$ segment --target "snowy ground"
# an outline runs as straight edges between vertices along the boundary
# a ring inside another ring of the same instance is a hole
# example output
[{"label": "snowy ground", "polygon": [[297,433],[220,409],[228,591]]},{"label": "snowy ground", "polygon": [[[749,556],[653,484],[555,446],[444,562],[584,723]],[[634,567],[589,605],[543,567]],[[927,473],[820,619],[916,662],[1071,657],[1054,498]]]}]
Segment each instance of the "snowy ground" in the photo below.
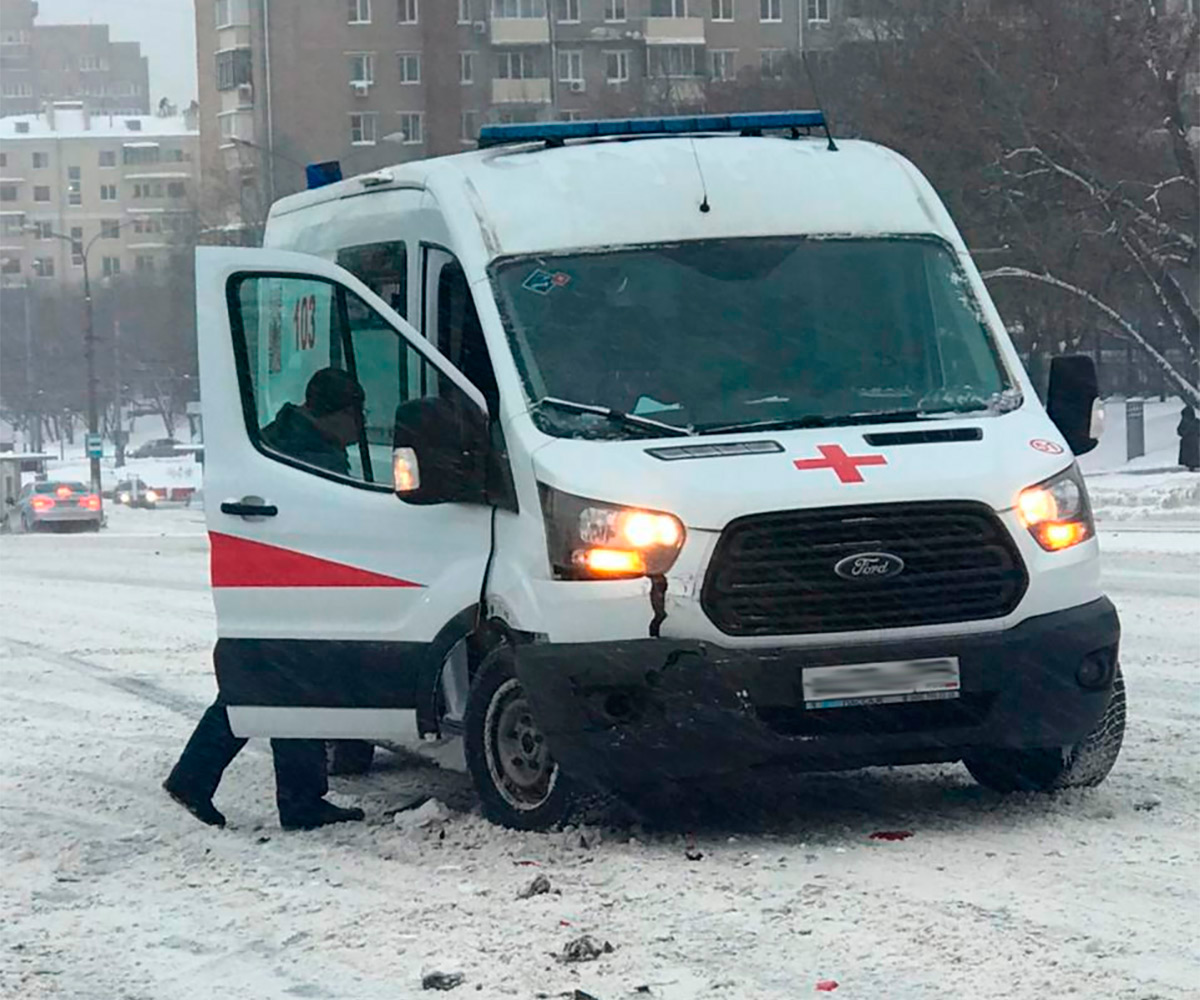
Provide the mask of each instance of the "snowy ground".
[{"label": "snowy ground", "polygon": [[[702,860],[686,859],[687,829],[645,831],[618,826],[550,835],[522,835],[492,828],[476,815],[466,778],[389,754],[368,778],[334,779],[334,798],[366,807],[368,823],[297,834],[281,833],[274,816],[270,755],[255,741],[229,770],[216,801],[232,823],[224,832],[203,827],[167,800],[158,787],[214,689],[208,656],[213,632],[201,514],[188,510],[116,511],[102,534],[0,537],[0,995],[7,997],[393,1000],[421,995],[421,974],[435,969],[466,974],[457,995],[633,997],[771,1000],[814,995],[818,980],[836,980],[841,998],[1116,998],[1142,1000],[1193,997],[1200,981],[1197,733],[1200,729],[1200,575],[1200,521],[1119,525],[1103,533],[1107,584],[1122,613],[1130,714],[1126,747],[1110,780],[1096,791],[1004,799],[976,788],[959,765],[794,778],[753,792],[693,830]],[[432,792],[455,808],[448,821],[405,833],[389,814],[415,792]],[[616,949],[587,965],[559,965],[549,956],[584,932]],[[541,872],[557,892],[519,901],[516,892]],[[911,830],[912,839],[890,843],[868,839],[878,830]]]}]

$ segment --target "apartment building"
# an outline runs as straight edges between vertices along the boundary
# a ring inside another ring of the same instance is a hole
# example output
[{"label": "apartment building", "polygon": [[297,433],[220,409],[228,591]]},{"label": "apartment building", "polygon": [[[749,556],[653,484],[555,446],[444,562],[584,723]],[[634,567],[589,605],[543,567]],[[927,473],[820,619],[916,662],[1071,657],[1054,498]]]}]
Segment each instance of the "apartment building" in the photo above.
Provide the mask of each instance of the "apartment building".
[{"label": "apartment building", "polygon": [[71,284],[83,280],[83,249],[92,246],[87,262],[92,278],[161,271],[176,241],[194,227],[199,158],[199,135],[193,116],[172,117],[96,115],[80,102],[61,102],[49,105],[42,114],[0,117],[0,285]]},{"label": "apartment building", "polygon": [[36,114],[48,103],[67,100],[81,102],[92,112],[120,115],[146,115],[150,110],[148,63],[137,42],[115,42],[110,39],[108,25],[37,25],[38,5],[30,0],[0,0],[0,115]]},{"label": "apartment building", "polygon": [[271,200],[304,187],[304,164],[339,159],[347,172],[361,172],[413,158],[450,153],[471,146],[481,123],[694,109],[703,106],[711,87],[783,74],[789,53],[829,47],[862,16],[864,0],[336,0],[304,4],[265,0],[195,0],[204,183],[210,197],[236,219],[260,225]]}]

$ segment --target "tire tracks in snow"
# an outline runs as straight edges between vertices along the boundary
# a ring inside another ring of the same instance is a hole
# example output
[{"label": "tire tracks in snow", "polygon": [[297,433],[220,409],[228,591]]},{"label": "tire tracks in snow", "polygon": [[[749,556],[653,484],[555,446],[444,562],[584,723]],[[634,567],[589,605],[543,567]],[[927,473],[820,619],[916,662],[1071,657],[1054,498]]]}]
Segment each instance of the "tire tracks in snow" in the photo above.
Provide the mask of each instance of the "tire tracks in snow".
[{"label": "tire tracks in snow", "polygon": [[39,659],[45,660],[78,673],[144,701],[150,702],[179,714],[196,717],[206,708],[206,704],[199,700],[173,691],[149,679],[121,673],[89,659],[55,649],[48,645],[5,637],[2,641],[10,650]]}]

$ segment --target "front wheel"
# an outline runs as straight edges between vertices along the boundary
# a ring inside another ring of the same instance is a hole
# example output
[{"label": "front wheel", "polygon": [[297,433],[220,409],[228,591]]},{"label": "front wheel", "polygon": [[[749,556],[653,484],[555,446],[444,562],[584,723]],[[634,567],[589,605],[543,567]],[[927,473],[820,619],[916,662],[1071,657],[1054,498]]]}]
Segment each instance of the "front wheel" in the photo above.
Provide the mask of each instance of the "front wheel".
[{"label": "front wheel", "polygon": [[501,646],[487,654],[473,681],[463,721],[465,751],[468,768],[482,803],[484,815],[493,823],[520,830],[545,830],[564,820],[574,800],[570,783],[551,756],[516,673],[511,647]]},{"label": "front wheel", "polygon": [[1105,711],[1094,729],[1078,743],[1067,747],[1027,750],[996,749],[978,752],[963,758],[967,769],[979,784],[1002,793],[1021,791],[1051,792],[1074,787],[1094,787],[1103,782],[1115,764],[1121,748],[1125,729],[1126,703],[1123,678],[1118,665]]}]

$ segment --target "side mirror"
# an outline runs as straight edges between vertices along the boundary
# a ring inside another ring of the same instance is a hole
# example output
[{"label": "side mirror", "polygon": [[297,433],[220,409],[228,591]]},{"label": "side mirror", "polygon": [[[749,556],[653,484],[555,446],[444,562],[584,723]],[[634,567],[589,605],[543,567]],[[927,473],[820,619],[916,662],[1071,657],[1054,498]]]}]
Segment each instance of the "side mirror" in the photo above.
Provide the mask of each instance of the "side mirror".
[{"label": "side mirror", "polygon": [[410,504],[427,505],[453,502],[486,504],[489,437],[486,415],[463,394],[453,390],[448,397],[427,397],[402,404],[397,408],[393,444],[393,484],[397,497]]},{"label": "side mirror", "polygon": [[1055,356],[1051,361],[1047,399],[1047,410],[1050,418],[1065,438],[1073,453],[1079,457],[1091,451],[1099,444],[1093,430],[1094,414],[1098,397],[1098,380],[1094,362],[1090,357],[1083,355]]}]

